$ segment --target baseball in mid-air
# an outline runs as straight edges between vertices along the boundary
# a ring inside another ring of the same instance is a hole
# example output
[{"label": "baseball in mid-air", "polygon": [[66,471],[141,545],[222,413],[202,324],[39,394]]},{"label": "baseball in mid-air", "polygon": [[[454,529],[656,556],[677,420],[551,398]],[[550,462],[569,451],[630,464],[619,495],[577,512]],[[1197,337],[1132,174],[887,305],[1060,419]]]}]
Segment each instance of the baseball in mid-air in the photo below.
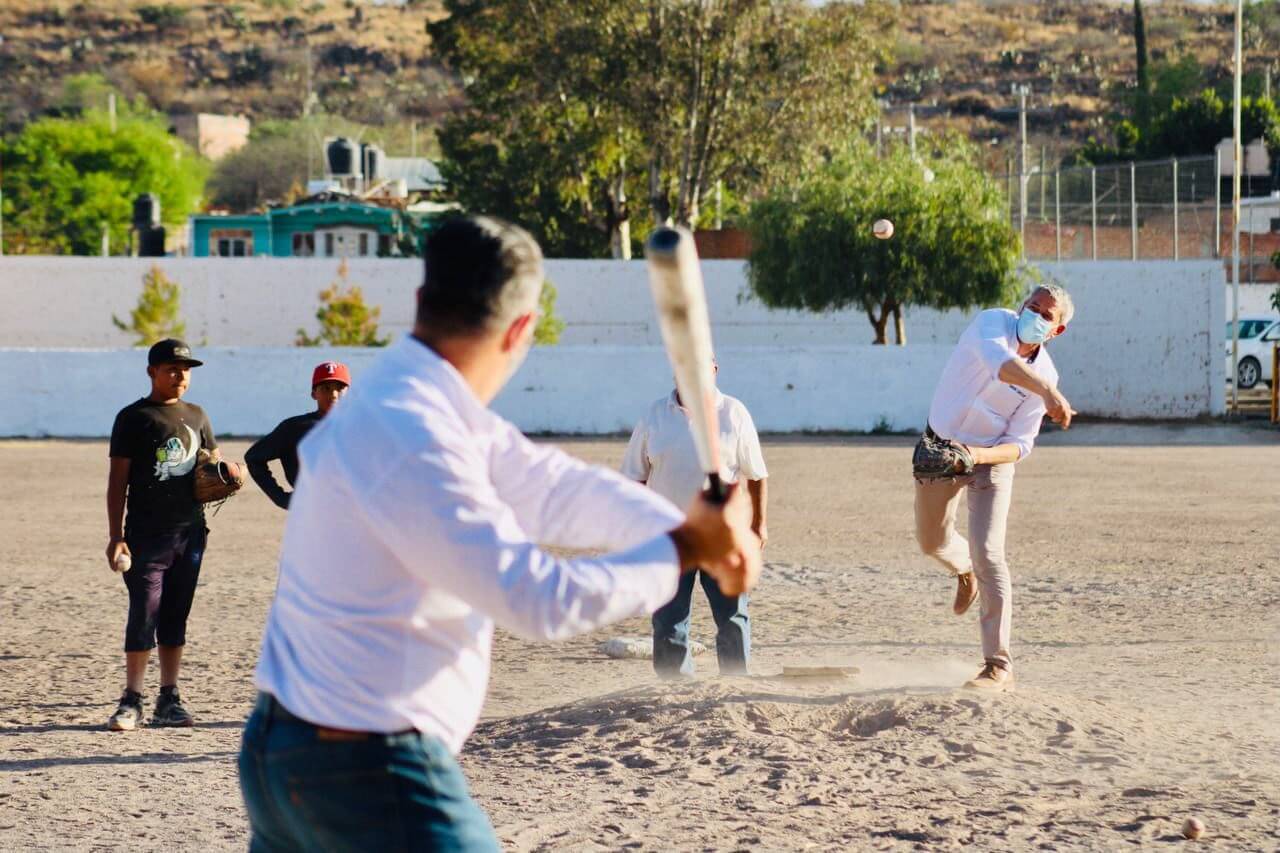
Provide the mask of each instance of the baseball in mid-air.
[{"label": "baseball in mid-air", "polygon": [[115,560],[115,571],[122,573],[129,571],[131,567],[131,556],[127,553],[120,553]]},{"label": "baseball in mid-air", "polygon": [[880,219],[875,222],[873,226],[873,233],[876,238],[883,240],[891,238],[894,233],[894,225],[889,219]]},{"label": "baseball in mid-air", "polygon": [[1182,828],[1182,834],[1185,838],[1194,840],[1200,838],[1206,828],[1204,824],[1199,818],[1191,817],[1186,820]]}]

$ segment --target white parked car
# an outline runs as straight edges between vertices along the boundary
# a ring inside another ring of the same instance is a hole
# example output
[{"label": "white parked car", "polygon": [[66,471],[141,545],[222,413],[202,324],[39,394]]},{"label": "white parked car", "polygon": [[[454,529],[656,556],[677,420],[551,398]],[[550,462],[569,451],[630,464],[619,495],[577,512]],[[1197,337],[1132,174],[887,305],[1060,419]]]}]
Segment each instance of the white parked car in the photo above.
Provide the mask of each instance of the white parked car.
[{"label": "white parked car", "polygon": [[[1241,389],[1250,389],[1262,381],[1269,385],[1276,380],[1272,375],[1272,352],[1275,345],[1280,343],[1280,316],[1257,315],[1239,318],[1239,353],[1234,377]],[[1231,375],[1232,338],[1230,321],[1226,329],[1226,358],[1228,374]]]}]

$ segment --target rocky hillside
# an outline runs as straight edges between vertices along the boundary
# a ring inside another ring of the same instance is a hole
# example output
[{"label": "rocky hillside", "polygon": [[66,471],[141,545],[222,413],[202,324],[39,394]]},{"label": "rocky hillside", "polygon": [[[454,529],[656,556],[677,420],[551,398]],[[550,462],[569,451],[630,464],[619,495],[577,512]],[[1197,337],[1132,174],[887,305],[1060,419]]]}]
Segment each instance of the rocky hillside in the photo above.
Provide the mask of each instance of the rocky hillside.
[{"label": "rocky hillside", "polygon": [[148,3],[107,0],[74,3],[63,0],[0,0],[0,76],[5,82],[0,98],[5,127],[10,130],[42,111],[72,106],[85,97],[84,81],[72,75],[97,74],[129,97],[144,96],[152,105],[171,113],[203,111],[246,114],[254,119],[296,117],[302,113],[310,91],[317,106],[360,123],[378,125],[412,121],[429,124],[457,105],[457,86],[432,58],[425,23],[442,12],[436,2],[371,3],[310,0],[246,0],[242,2],[201,2],[190,0]]},{"label": "rocky hillside", "polygon": [[[310,93],[322,110],[365,124],[430,126],[458,104],[458,87],[433,59],[425,22],[442,14],[438,0],[278,0],[131,2],[124,0],[0,0],[0,111],[7,131],[42,112],[75,106],[87,98],[84,74],[102,75],[115,88],[170,112],[207,111],[245,113],[256,120],[300,115]],[[1006,142],[1016,123],[1010,85],[1025,82],[1033,88],[1032,131],[1055,148],[1071,148],[1102,124],[1117,94],[1132,83],[1135,65],[1131,27],[1131,3],[1100,0],[955,0],[948,2],[902,1],[895,65],[882,70],[882,93],[892,104],[921,103],[921,123],[954,126],[983,141]],[[1229,7],[1168,1],[1150,5],[1147,16],[1153,59],[1189,54],[1225,75],[1230,56],[1231,22]],[[906,124],[902,112],[890,111],[892,124]]]}]

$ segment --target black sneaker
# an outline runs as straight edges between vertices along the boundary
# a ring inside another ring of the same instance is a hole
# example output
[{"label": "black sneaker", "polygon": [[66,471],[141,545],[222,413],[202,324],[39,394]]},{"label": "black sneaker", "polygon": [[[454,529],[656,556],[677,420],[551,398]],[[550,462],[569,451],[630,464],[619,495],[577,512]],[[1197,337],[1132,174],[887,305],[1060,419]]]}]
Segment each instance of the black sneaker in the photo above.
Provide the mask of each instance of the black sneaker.
[{"label": "black sneaker", "polygon": [[161,687],[151,721],[152,726],[173,727],[190,727],[194,725],[193,717],[182,705],[176,686]]},{"label": "black sneaker", "polygon": [[117,709],[108,720],[107,728],[112,731],[133,731],[141,721],[143,714],[142,694],[136,691],[126,689],[121,696]]}]

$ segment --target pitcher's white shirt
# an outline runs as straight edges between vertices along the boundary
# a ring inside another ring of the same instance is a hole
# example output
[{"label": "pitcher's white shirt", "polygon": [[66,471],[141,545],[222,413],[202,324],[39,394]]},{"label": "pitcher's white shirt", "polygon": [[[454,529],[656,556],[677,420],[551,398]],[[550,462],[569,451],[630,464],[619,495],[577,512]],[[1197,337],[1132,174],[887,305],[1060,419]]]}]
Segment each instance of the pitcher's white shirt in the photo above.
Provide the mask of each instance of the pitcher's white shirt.
[{"label": "pitcher's white shirt", "polygon": [[[407,336],[387,349],[344,398],[307,436],[299,447],[300,473],[286,525],[276,594],[269,615],[255,682],[299,717],[321,726],[377,732],[416,729],[440,739],[456,754],[478,720],[487,685],[494,623],[525,637],[555,639],[585,632],[618,619],[651,612],[673,598],[679,573],[676,551],[666,532],[681,523],[683,514],[658,495],[616,474],[527,440],[516,428],[482,405],[455,369],[419,341]],[[629,550],[595,558],[557,559],[534,544]]]},{"label": "pitcher's white shirt", "polygon": [[[699,465],[687,411],[677,403],[677,396],[674,392],[654,402],[634,429],[622,465],[623,476],[646,483],[649,487],[679,507],[688,506],[705,485],[706,476]],[[721,459],[721,477],[726,482],[735,482],[741,478],[758,481],[768,476],[757,432],[748,410],[739,400],[716,391],[716,403]]]},{"label": "pitcher's white shirt", "polygon": [[[939,436],[966,444],[985,447],[1011,443],[1017,445],[1022,459],[1031,452],[1046,411],[1042,398],[1025,389],[1001,381],[998,376],[1001,365],[1017,357],[1017,313],[1004,309],[989,309],[980,313],[965,331],[943,370],[930,407],[929,424]],[[1058,373],[1044,345],[1025,361],[1032,371],[1055,388],[1058,382]]]}]

